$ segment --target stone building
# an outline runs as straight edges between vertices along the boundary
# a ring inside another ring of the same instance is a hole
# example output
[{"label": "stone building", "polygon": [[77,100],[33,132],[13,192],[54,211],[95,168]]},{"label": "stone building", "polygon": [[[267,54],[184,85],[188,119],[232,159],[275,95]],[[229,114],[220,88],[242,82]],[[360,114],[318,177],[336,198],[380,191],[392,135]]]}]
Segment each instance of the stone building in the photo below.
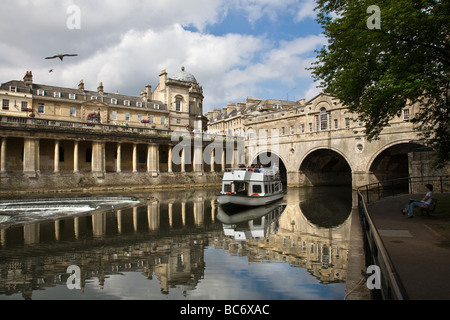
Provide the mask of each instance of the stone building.
[{"label": "stone building", "polygon": [[88,122],[122,126],[128,126],[159,129],[160,130],[173,130],[194,128],[195,122],[202,119],[203,97],[203,90],[193,75],[186,72],[183,66],[181,72],[170,78],[165,70],[162,71],[155,91],[148,85],[141,91],[140,96],[130,96],[117,93],[107,93],[104,89],[103,82],[98,85],[97,91],[91,91],[85,90],[85,85],[82,79],[76,88],[65,88],[34,83],[32,72],[28,70],[22,81],[13,80],[2,84],[0,88],[0,100],[2,104],[1,114],[9,116],[41,118],[66,121]]},{"label": "stone building", "polygon": [[[182,68],[181,72],[171,76],[164,70],[160,73],[159,82],[154,91],[148,84],[137,97],[107,92],[101,82],[96,91],[86,90],[84,80],[80,81],[77,88],[68,88],[35,83],[31,71],[27,71],[22,81],[12,80],[0,85],[0,186],[2,190],[22,190],[26,188],[42,189],[55,188],[81,188],[95,186],[133,186],[138,185],[185,184],[184,178],[193,183],[211,182],[221,178],[213,172],[225,169],[221,164],[204,166],[200,158],[202,145],[187,144],[177,149],[181,136],[188,137],[197,129],[201,132],[206,124],[203,114],[203,89],[192,74]],[[184,174],[193,172],[201,176],[204,170],[214,177],[202,177],[200,182]],[[181,132],[179,136],[173,137],[173,132]],[[223,155],[217,155],[221,160]],[[183,173],[178,176],[173,173]]]}]

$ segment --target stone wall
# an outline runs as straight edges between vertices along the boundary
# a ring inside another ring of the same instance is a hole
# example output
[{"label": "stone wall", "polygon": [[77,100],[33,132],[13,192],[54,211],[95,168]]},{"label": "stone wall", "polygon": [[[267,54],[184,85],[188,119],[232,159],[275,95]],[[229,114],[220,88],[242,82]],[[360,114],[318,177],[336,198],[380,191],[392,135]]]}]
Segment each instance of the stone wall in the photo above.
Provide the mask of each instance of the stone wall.
[{"label": "stone wall", "polygon": [[162,173],[155,177],[150,174],[144,173],[107,173],[102,177],[95,177],[90,173],[77,173],[38,175],[35,177],[29,177],[23,174],[19,173],[4,174],[0,175],[0,194],[6,195],[9,194],[46,193],[71,192],[89,192],[90,190],[101,191],[127,191],[141,189],[168,189],[198,187],[220,187],[223,174],[221,173],[209,172],[200,174],[196,173]]}]

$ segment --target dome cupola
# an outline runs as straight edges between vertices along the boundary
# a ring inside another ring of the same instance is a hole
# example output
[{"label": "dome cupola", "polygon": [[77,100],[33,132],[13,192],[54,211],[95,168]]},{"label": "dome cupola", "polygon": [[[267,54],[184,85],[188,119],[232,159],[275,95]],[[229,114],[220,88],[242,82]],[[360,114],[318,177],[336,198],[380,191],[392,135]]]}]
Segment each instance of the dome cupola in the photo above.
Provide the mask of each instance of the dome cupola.
[{"label": "dome cupola", "polygon": [[172,80],[176,80],[186,82],[190,82],[197,83],[197,81],[195,77],[191,74],[187,72],[186,72],[184,67],[182,67],[181,72],[171,77]]}]

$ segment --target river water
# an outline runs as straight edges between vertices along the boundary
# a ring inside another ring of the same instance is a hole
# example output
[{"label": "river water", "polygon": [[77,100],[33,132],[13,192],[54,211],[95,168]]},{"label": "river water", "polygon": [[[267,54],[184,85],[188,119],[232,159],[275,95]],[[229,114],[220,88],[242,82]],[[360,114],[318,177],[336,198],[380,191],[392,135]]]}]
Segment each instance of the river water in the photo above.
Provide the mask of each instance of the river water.
[{"label": "river water", "polygon": [[352,191],[350,187],[289,188],[284,199],[271,206],[248,211],[225,211],[217,205],[215,196],[219,189],[155,191],[140,194],[59,196],[52,199],[1,200],[0,205],[0,300],[62,300],[115,300],[119,299],[160,300],[337,300],[344,299],[350,237],[350,215],[352,207]]}]

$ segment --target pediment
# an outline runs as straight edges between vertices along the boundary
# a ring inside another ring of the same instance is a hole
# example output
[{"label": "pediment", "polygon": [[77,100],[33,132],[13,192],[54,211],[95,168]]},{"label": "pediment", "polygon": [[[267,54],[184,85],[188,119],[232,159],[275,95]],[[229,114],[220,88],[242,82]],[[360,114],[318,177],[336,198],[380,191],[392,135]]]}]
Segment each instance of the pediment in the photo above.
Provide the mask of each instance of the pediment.
[{"label": "pediment", "polygon": [[89,106],[104,107],[108,107],[108,105],[98,100],[88,100],[90,101],[86,101],[81,104],[83,106]]}]

